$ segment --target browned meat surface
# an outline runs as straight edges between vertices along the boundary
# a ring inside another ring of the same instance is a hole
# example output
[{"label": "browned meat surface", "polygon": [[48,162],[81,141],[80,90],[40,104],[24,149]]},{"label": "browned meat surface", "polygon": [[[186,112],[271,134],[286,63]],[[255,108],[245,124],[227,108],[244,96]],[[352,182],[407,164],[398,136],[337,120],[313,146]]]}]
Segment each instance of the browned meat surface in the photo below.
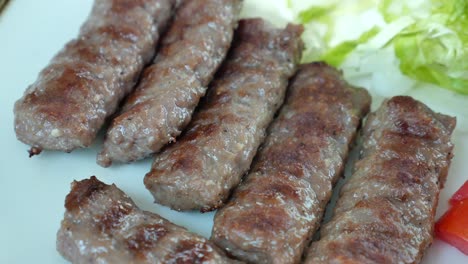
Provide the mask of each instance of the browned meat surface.
[{"label": "browned meat surface", "polygon": [[171,15],[175,1],[169,0],[96,0],[90,16],[81,28],[79,36],[70,42],[53,58],[48,66],[40,72],[37,81],[28,88],[23,97],[15,103],[15,127],[17,138],[27,144],[38,149],[59,150],[69,152],[77,148],[90,146],[106,117],[114,113],[120,100],[132,89],[144,65],[149,62],[154,54],[156,44],[160,35]]},{"label": "browned meat surface", "polygon": [[366,90],[348,85],[342,77],[340,72],[324,63],[313,63],[302,66],[289,88],[287,100],[279,115],[270,128],[266,141],[257,155],[251,170],[245,181],[237,188],[229,202],[217,212],[214,221],[212,240],[237,258],[254,263],[276,263],[280,264],[299,263],[304,249],[319,224],[325,207],[331,197],[332,187],[342,174],[349,147],[355,137],[360,121],[369,110],[370,104],[370,97]]},{"label": "browned meat surface", "polygon": [[239,183],[243,174],[248,170],[259,145],[263,141],[266,129],[276,111],[282,103],[288,80],[294,74],[303,46],[300,36],[303,30],[301,26],[289,25],[284,29],[277,29],[261,19],[240,20],[232,50],[213,82],[205,100],[186,131],[176,144],[171,145],[156,156],[152,169],[145,177],[145,185],[151,191],[157,202],[178,210],[198,209],[205,211],[216,209],[227,199],[231,189]]},{"label": "browned meat surface", "polygon": [[159,150],[169,142],[173,142],[190,120],[193,112],[201,97],[205,94],[207,86],[228,51],[237,22],[241,7],[242,0],[186,0],[178,9],[173,23],[168,32],[162,40],[161,48],[152,66],[146,69],[142,80],[135,92],[131,95],[124,106],[121,114],[113,120],[106,137],[103,150],[98,156],[98,163],[103,166],[109,166],[113,161],[128,162],[144,158]]},{"label": "browned meat surface", "polygon": [[321,229],[321,239],[311,244],[306,263],[418,263],[433,239],[434,217],[440,189],[445,181],[452,156],[452,145],[450,137],[455,125],[455,119],[432,111],[425,105],[409,97],[398,96],[384,102],[380,109],[370,115],[363,132],[363,145],[360,159],[355,165],[354,174],[343,187],[331,221]]},{"label": "browned meat surface", "polygon": [[185,229],[175,225],[155,214],[140,210],[133,201],[114,185],[108,185],[101,182],[93,177],[72,184],[71,192],[67,195],[65,203],[66,210],[65,215],[57,235],[57,249],[65,258],[73,263],[180,263],[232,263],[233,261],[227,258],[223,252],[206,239],[191,233]]}]

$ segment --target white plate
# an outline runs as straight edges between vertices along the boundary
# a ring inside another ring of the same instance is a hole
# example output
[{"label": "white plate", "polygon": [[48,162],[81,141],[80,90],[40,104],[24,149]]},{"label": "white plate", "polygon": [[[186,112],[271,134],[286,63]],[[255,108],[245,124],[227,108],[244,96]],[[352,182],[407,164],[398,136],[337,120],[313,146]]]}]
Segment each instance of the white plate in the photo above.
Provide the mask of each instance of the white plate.
[{"label": "white plate", "polygon": [[[143,177],[150,167],[151,159],[128,165],[113,166],[107,169],[99,167],[94,161],[101,142],[99,139],[92,148],[74,151],[70,154],[44,151],[41,155],[30,159],[27,154],[27,146],[16,140],[13,127],[13,104],[21,96],[28,85],[35,81],[38,73],[63,46],[66,42],[75,37],[80,26],[88,14],[93,0],[44,0],[40,1],[24,0],[10,0],[9,4],[0,16],[0,183],[0,200],[3,204],[0,219],[0,263],[67,263],[55,250],[56,233],[64,212],[64,199],[69,190],[70,182],[94,175],[108,183],[114,183],[132,197],[141,208],[158,213],[172,221],[206,237],[210,235],[213,213],[202,214],[196,213],[179,213],[152,203],[152,197],[143,185]],[[468,135],[455,131],[453,140],[456,145],[455,155],[446,186],[441,195],[438,211],[438,217],[447,209],[447,201],[450,196],[468,177]],[[424,263],[468,263],[468,257],[444,243],[436,240],[426,255]],[[250,5],[256,2],[248,1]],[[266,0],[255,0],[259,2]]]}]

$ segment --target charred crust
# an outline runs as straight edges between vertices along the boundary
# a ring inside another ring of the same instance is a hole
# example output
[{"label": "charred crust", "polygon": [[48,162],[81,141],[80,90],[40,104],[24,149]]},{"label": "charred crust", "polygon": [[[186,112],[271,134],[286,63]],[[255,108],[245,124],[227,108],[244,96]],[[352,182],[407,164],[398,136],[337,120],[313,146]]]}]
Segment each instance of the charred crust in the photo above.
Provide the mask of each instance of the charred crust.
[{"label": "charred crust", "polygon": [[[48,96],[40,96],[35,93],[31,93],[25,96],[25,103],[39,106],[37,111],[42,116],[46,116],[50,122],[61,124],[68,123],[75,123],[76,126],[88,124],[89,121],[84,114],[81,114],[83,110],[83,106],[82,102],[78,102],[78,98],[85,100],[91,95],[88,87],[95,86],[96,78],[91,72],[91,66],[78,62],[72,65],[68,64],[57,66],[53,66],[51,69],[57,72],[57,76],[47,84],[51,87],[47,92]],[[69,113],[81,113],[73,116]]]},{"label": "charred crust", "polygon": [[387,101],[387,105],[391,108],[399,108],[406,109],[410,111],[414,111],[417,107],[418,105],[418,101],[417,101],[411,97],[407,96],[395,96],[393,97]]},{"label": "charred crust", "polygon": [[166,260],[167,263],[188,264],[200,263],[204,263],[209,260],[213,254],[214,250],[204,241],[187,240],[183,240],[178,243],[173,253],[168,256]]},{"label": "charred crust", "polygon": [[269,191],[268,189],[264,194],[274,197],[280,194],[289,199],[292,199],[297,200],[300,198],[296,188],[287,183],[281,182],[275,182],[270,185]]},{"label": "charred crust", "polygon": [[428,128],[428,124],[420,124],[412,122],[408,122],[407,120],[401,119],[397,119],[394,123],[395,129],[396,127],[396,132],[402,135],[407,136],[417,137],[425,139],[431,139],[432,135],[435,135],[434,131],[430,131],[430,130],[434,130],[429,127]]},{"label": "charred crust", "polygon": [[[342,195],[343,203],[335,208],[338,212],[327,227],[329,232],[323,243],[326,253],[317,253],[332,260],[340,259],[344,262],[373,262],[377,263],[404,262],[410,263],[418,262],[432,239],[431,235],[441,176],[446,171],[448,158],[444,160],[445,153],[450,158],[449,150],[451,145],[449,141],[450,128],[454,125],[454,119],[436,114],[424,104],[406,96],[397,96],[386,101],[379,110],[371,115],[367,122],[363,138],[365,147],[361,163],[355,166],[361,172],[356,172],[350,189],[343,188]],[[353,201],[348,203],[345,198],[361,196],[358,202]]]},{"label": "charred crust", "polygon": [[[87,42],[86,38],[80,38],[78,39],[73,41],[67,44],[66,43],[66,48],[72,51],[71,52],[71,53],[80,58],[91,63],[97,63],[101,61],[103,61],[107,62],[109,58],[105,58],[95,47],[90,46]],[[115,59],[112,59],[112,64],[116,64],[118,63]]]},{"label": "charred crust", "polygon": [[405,171],[398,171],[397,173],[397,177],[403,184],[414,185],[418,185],[422,183],[421,176],[415,175],[409,172]]},{"label": "charred crust", "polygon": [[29,155],[29,159],[30,158],[34,156],[39,155],[42,151],[42,149],[37,147],[31,147],[28,151]]},{"label": "charred crust", "polygon": [[86,179],[81,181],[74,181],[72,184],[72,188],[71,192],[67,196],[65,202],[65,208],[70,211],[75,209],[79,207],[85,203],[94,193],[99,192],[103,190],[109,186],[100,181],[93,175],[90,179]]},{"label": "charred crust", "polygon": [[373,234],[368,234],[368,236],[351,238],[344,241],[336,241],[330,242],[327,246],[328,251],[330,251],[330,256],[333,256],[333,259],[341,260],[345,263],[358,263],[362,262],[383,263],[387,263],[391,262],[384,253],[386,251],[393,250],[384,242],[389,238],[377,237]]},{"label": "charred crust", "polygon": [[162,237],[166,236],[169,232],[166,227],[160,224],[148,224],[137,227],[134,235],[127,239],[126,244],[129,250],[134,254],[136,258],[143,259],[145,258],[146,252],[150,250],[155,247],[155,246]]},{"label": "charred crust", "polygon": [[364,237],[351,240],[348,246],[351,248],[355,258],[358,258],[358,256],[362,256],[369,260],[370,260],[376,263],[384,263],[388,262],[388,260],[383,253],[389,249],[385,244],[384,240],[382,240],[373,236],[368,237]]},{"label": "charred crust", "polygon": [[288,227],[287,222],[287,217],[285,217],[285,213],[282,208],[278,208],[273,207],[271,208],[261,210],[257,210],[253,212],[249,212],[249,215],[245,215],[244,221],[243,221],[242,225],[239,225],[239,228],[241,228],[245,231],[249,232],[253,230],[261,231],[266,232],[270,232],[273,230],[287,230]]},{"label": "charred crust", "polygon": [[238,23],[238,27],[235,41],[233,42],[234,46],[246,45],[243,43],[253,43],[255,46],[259,46],[263,49],[267,49],[271,50],[275,48],[278,48],[282,50],[287,50],[295,56],[294,60],[298,60],[303,47],[303,43],[299,37],[302,33],[304,29],[302,25],[292,24],[288,24],[286,28],[281,30],[274,30],[273,25],[260,18],[254,18],[252,19],[241,19]]},{"label": "charred crust", "polygon": [[130,1],[126,0],[113,0],[112,2],[112,6],[111,11],[117,13],[125,13],[129,12],[129,10],[139,7],[144,8],[145,6],[144,1],[142,0],[134,0]]},{"label": "charred crust", "polygon": [[[176,151],[171,155],[171,159],[175,160],[174,164],[172,166],[172,170],[191,171],[195,170],[198,166],[197,161],[194,156],[200,151],[194,146],[190,144],[188,144],[182,150],[180,149]],[[150,173],[150,176],[156,174],[154,173]],[[158,170],[154,170],[155,173]]]},{"label": "charred crust", "polygon": [[297,116],[294,120],[295,124],[294,125],[297,129],[295,135],[297,137],[304,137],[309,134],[314,134],[321,137],[326,138],[326,136],[335,136],[343,133],[345,129],[340,122],[333,121],[313,112],[307,112]]},{"label": "charred crust", "polygon": [[212,136],[213,135],[220,129],[220,126],[216,124],[207,124],[205,125],[201,125],[197,126],[192,129],[185,135],[184,140],[185,141],[191,141],[201,137],[203,138]]},{"label": "charred crust", "polygon": [[100,34],[109,36],[110,39],[127,41],[132,43],[136,43],[138,39],[138,36],[141,35],[141,32],[138,32],[137,29],[127,26],[126,26],[107,25],[107,26],[99,28],[98,31]]},{"label": "charred crust", "polygon": [[390,130],[403,136],[419,138],[429,140],[436,140],[442,132],[440,128],[434,124],[434,113],[423,104],[408,96],[396,96],[387,101],[388,110],[388,114],[393,117],[393,128]]},{"label": "charred crust", "polygon": [[265,154],[261,155],[259,160],[256,165],[259,171],[267,171],[272,168],[297,178],[302,178],[306,175],[308,175],[308,170],[310,170],[312,165],[308,160],[317,160],[312,166],[323,166],[323,161],[320,156],[320,148],[325,148],[326,146],[324,140],[317,141],[319,140],[304,142],[295,142],[291,140],[287,140],[287,141],[276,144],[265,149]]},{"label": "charred crust", "polygon": [[112,204],[110,208],[104,213],[100,219],[99,224],[100,229],[104,232],[118,228],[126,216],[130,214],[133,208],[129,205],[124,203],[117,202],[113,204]]}]

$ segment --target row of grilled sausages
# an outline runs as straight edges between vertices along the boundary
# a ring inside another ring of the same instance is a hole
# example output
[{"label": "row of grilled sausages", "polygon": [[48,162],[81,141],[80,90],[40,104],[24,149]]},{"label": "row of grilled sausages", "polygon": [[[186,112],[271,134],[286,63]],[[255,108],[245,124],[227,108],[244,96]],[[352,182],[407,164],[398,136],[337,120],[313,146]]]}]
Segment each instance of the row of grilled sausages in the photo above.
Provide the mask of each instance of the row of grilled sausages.
[{"label": "row of grilled sausages", "polygon": [[[252,263],[297,263],[304,259],[309,263],[417,263],[431,242],[435,211],[439,191],[445,180],[452,155],[450,137],[455,125],[454,118],[435,113],[421,103],[408,97],[395,97],[384,102],[380,109],[370,115],[362,131],[362,148],[352,176],[343,188],[332,220],[321,228],[321,239],[309,245],[313,234],[317,231],[334,185],[342,175],[345,162],[362,120],[369,111],[371,98],[365,90],[348,85],[337,70],[323,63],[299,65],[303,45],[300,39],[303,27],[290,24],[285,29],[278,29],[260,19],[238,20],[241,0],[96,0],[91,15],[81,29],[79,37],[69,43],[40,74],[38,79],[15,105],[15,127],[18,138],[32,147],[32,155],[46,149],[70,151],[76,148],[89,146],[107,118],[114,114],[121,100],[138,84],[110,124],[98,163],[107,167],[113,162],[130,162],[157,153],[151,170],[143,181],[158,202],[177,210],[200,210],[204,212],[221,208],[216,214],[211,240],[204,239],[151,213],[142,211],[116,186],[105,184],[94,178],[73,183],[71,192],[66,199],[66,212],[58,237],[57,246],[60,253],[74,263],[231,263],[233,258]],[[150,62],[158,42],[160,46],[157,55],[139,78],[142,68]]]}]

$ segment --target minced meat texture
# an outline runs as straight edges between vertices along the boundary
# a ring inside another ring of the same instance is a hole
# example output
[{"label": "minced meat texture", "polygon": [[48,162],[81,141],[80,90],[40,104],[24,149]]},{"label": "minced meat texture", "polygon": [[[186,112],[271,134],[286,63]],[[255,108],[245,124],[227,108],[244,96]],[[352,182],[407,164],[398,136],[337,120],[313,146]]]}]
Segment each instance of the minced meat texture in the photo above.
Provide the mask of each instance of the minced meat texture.
[{"label": "minced meat texture", "polygon": [[153,64],[145,69],[144,73],[139,85],[126,101],[121,112],[112,122],[108,130],[102,151],[98,156],[98,163],[103,166],[109,166],[113,161],[124,162],[130,162],[144,158],[160,150],[164,145],[175,141],[177,137],[190,121],[192,114],[200,99],[205,93],[208,85],[219,66],[224,59],[230,46],[242,4],[242,0],[186,0],[177,10],[173,22],[168,31],[161,40],[161,47]]},{"label": "minced meat texture", "polygon": [[57,249],[66,259],[74,263],[160,263],[237,263],[226,257],[222,251],[205,238],[189,232],[184,228],[175,225],[156,214],[140,210],[130,198],[114,185],[107,185],[93,176],[89,179],[73,182],[71,191],[66,198],[65,205],[66,211],[57,236]]},{"label": "minced meat texture", "polygon": [[257,149],[265,137],[265,131],[283,100],[289,78],[295,73],[297,64],[301,56],[303,45],[300,36],[303,30],[302,26],[290,25],[283,29],[279,29],[260,19],[246,19],[239,22],[230,53],[218,72],[207,94],[187,129],[177,141],[157,154],[151,170],[146,176],[144,181],[147,188],[151,191],[157,202],[178,210],[188,210],[193,209],[208,211],[218,208],[227,198],[232,188],[238,185],[242,176],[249,168]]},{"label": "minced meat texture", "polygon": [[143,68],[153,57],[159,37],[172,14],[176,0],[96,0],[90,15],[82,27],[78,37],[68,43],[64,47],[39,74],[38,79],[26,91],[22,98],[17,101],[14,108],[15,116],[15,130],[18,139],[34,148],[33,154],[39,153],[41,149],[56,150],[69,152],[75,149],[90,146],[108,116],[115,112],[121,99],[132,90]]},{"label": "minced meat texture", "polygon": [[339,71],[323,63],[313,63],[302,66],[291,82],[286,102],[270,128],[266,141],[257,155],[250,171],[241,185],[234,192],[228,203],[215,214],[212,239],[216,244],[234,256],[250,263],[276,263],[280,264],[299,263],[303,252],[311,237],[318,227],[325,208],[331,196],[334,183],[342,176],[345,161],[362,119],[370,109],[370,97],[366,90],[353,87],[346,83]]},{"label": "minced meat texture", "polygon": [[433,240],[434,219],[440,190],[445,182],[452,156],[453,145],[450,141],[451,134],[455,126],[455,118],[433,112],[426,105],[407,96],[396,96],[384,102],[378,110],[370,115],[362,132],[362,147],[359,160],[355,165],[353,174],[341,190],[341,194],[334,211],[333,219],[321,228],[321,237],[319,241],[312,243],[305,263],[419,263],[424,253]]}]

